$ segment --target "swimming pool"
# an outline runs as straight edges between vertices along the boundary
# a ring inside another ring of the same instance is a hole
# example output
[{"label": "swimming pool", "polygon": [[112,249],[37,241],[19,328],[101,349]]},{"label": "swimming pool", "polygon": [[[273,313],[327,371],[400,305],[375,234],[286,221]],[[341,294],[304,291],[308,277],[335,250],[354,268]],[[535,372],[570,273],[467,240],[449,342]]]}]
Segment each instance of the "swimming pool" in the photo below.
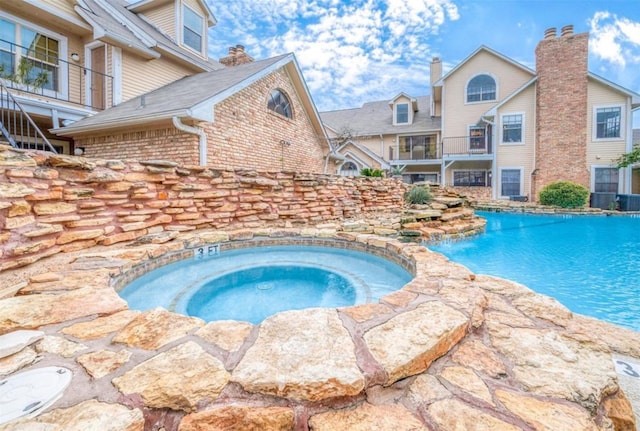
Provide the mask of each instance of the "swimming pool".
[{"label": "swimming pool", "polygon": [[143,311],[160,306],[171,311],[202,318],[206,321],[223,320],[240,320],[258,324],[267,317],[281,311],[317,307],[343,307],[378,301],[380,297],[399,289],[414,277],[411,273],[398,264],[382,257],[356,250],[324,246],[279,245],[243,248],[223,251],[204,257],[194,253],[194,257],[159,267],[134,280],[119,291],[120,296],[128,302],[130,308]]},{"label": "swimming pool", "polygon": [[621,326],[640,331],[640,218],[627,216],[557,215],[530,215],[483,212],[476,213],[487,220],[486,234],[466,240],[427,246],[432,250],[442,253],[453,261],[464,265],[474,272],[497,276],[519,282],[538,292],[555,298],[572,311],[604,320]]}]

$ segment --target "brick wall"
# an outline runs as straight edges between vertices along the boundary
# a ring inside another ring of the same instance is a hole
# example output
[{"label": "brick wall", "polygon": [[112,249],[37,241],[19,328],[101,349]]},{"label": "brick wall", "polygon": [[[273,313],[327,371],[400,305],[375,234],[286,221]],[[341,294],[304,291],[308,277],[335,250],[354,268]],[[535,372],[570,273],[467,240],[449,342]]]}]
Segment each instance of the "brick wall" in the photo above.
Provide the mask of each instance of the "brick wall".
[{"label": "brick wall", "polygon": [[151,233],[207,228],[299,227],[380,212],[396,212],[402,208],[405,185],[398,180],[361,177],[345,177],[289,171],[226,170],[195,166],[184,167],[172,162],[142,162],[111,160],[94,160],[70,156],[15,150],[0,144],[0,271],[26,265],[53,254],[132,240]]},{"label": "brick wall", "polygon": [[588,33],[573,34],[571,29],[564,27],[562,36],[556,37],[555,30],[545,34],[545,39],[540,42],[536,49],[537,86],[536,99],[536,174],[533,178],[533,197],[548,183],[559,180],[573,181],[589,188],[589,173],[586,162],[587,128],[587,81]]},{"label": "brick wall", "polygon": [[[279,69],[230,97],[215,107],[215,122],[199,125],[207,131],[209,144],[208,164],[220,168],[235,168],[240,167],[253,169],[276,170],[284,169],[308,172],[323,172],[324,164],[323,156],[328,150],[327,144],[317,135],[285,70]],[[267,108],[268,98],[274,89],[281,89],[290,100],[294,119],[289,119],[272,111]],[[328,167],[335,169],[332,162]],[[290,142],[283,145],[281,141]]]},{"label": "brick wall", "polygon": [[[201,123],[197,126],[205,131],[207,138],[207,166],[224,169],[292,170],[306,172],[323,172],[325,163],[324,156],[328,151],[328,145],[322,136],[318,136],[284,68],[282,68],[261,79],[216,105],[213,123]],[[169,160],[184,165],[199,165],[199,144],[197,136],[179,131],[170,124],[149,125],[144,129],[115,134],[76,138],[76,147],[85,147],[85,157],[102,159]],[[268,98],[272,90],[277,88],[283,90],[290,100],[293,112],[292,120],[267,109]],[[328,166],[328,172],[335,172],[335,164],[331,162]],[[283,145],[281,141],[291,143]]]},{"label": "brick wall", "polygon": [[179,131],[171,125],[161,125],[154,129],[130,130],[126,132],[101,136],[79,138],[75,139],[75,148],[84,147],[84,157],[101,159],[134,160],[170,160],[183,165],[199,165],[199,141],[197,136]]}]

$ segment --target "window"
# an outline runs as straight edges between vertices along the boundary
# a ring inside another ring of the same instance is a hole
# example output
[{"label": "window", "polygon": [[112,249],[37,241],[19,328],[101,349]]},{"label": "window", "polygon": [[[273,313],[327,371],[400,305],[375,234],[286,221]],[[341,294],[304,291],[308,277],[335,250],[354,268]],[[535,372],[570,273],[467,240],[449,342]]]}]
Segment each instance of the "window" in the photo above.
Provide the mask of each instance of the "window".
[{"label": "window", "polygon": [[44,34],[38,32],[26,26],[0,19],[0,71],[3,77],[11,77],[11,81],[24,86],[38,89],[59,91],[59,71],[60,41]]},{"label": "window", "polygon": [[521,169],[501,169],[501,190],[500,195],[505,197],[516,196],[521,195]]},{"label": "window", "polygon": [[340,168],[339,173],[342,176],[356,176],[360,173],[359,172],[357,165],[353,162],[349,161],[343,164]]},{"label": "window", "polygon": [[402,104],[396,104],[396,124],[405,124],[409,123],[409,104],[405,103],[400,103]]},{"label": "window", "polygon": [[618,192],[619,172],[618,168],[611,168],[607,167],[605,168],[595,168],[594,192],[603,192],[616,193]]},{"label": "window", "polygon": [[486,177],[487,179],[486,171],[482,170],[470,170],[466,171],[453,171],[453,185],[456,186],[471,186],[469,187],[487,186]]},{"label": "window", "polygon": [[469,126],[469,150],[475,152],[481,152],[486,150],[486,143],[485,128],[481,126]]},{"label": "window", "polygon": [[279,114],[291,119],[292,117],[292,111],[291,106],[289,100],[285,94],[277,89],[272,91],[269,98],[268,105],[268,109],[269,109]]},{"label": "window", "polygon": [[185,5],[183,8],[183,44],[198,52],[203,52],[203,47],[204,23],[204,18]]},{"label": "window", "polygon": [[406,160],[413,160],[436,159],[438,155],[437,152],[437,147],[435,139],[435,136],[429,135],[420,135],[418,136],[403,136],[399,137],[399,159]]},{"label": "window", "polygon": [[522,143],[523,115],[519,114],[515,114],[511,115],[506,115],[502,116],[502,143]]},{"label": "window", "polygon": [[494,79],[488,75],[485,74],[476,76],[470,80],[467,86],[467,102],[472,102],[491,101],[496,100],[496,84]]},{"label": "window", "polygon": [[621,138],[621,107],[616,107],[596,108],[596,139]]}]

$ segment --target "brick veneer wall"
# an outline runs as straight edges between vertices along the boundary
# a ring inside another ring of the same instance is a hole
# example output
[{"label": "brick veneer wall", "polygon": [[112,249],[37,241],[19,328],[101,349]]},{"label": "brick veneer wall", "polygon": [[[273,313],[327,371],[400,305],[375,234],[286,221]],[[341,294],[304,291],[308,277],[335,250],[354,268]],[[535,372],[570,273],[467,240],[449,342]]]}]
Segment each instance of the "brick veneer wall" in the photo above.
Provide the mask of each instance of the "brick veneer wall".
[{"label": "brick veneer wall", "polygon": [[265,226],[280,227],[300,227],[378,212],[392,212],[401,209],[406,186],[397,180],[360,177],[347,178],[338,176],[287,171],[258,172],[251,170],[220,170],[197,166],[182,166],[168,162],[104,161],[17,150],[0,144],[0,270],[27,265],[51,254],[89,248],[99,244],[106,245],[132,240],[151,233],[207,228],[256,228]]},{"label": "brick veneer wall", "polygon": [[547,183],[560,180],[572,181],[589,187],[589,174],[586,161],[587,131],[587,83],[588,33],[575,34],[567,34],[557,37],[553,33],[538,44],[536,51],[537,84],[536,91],[536,174],[533,178],[534,198]]},{"label": "brick veneer wall", "polygon": [[[201,122],[197,125],[206,132],[207,140],[207,166],[222,169],[234,169],[291,170],[307,172],[323,172],[325,164],[324,156],[328,151],[328,144],[316,132],[284,68],[280,68],[214,106],[214,123]],[[199,142],[197,136],[179,131],[170,124],[152,124],[143,129],[113,134],[105,133],[98,136],[74,137],[76,147],[85,147],[85,157],[105,159],[168,160],[181,164],[199,164]],[[293,112],[293,119],[289,119],[272,111],[267,108],[268,98],[272,90],[277,88],[283,90],[290,100]],[[335,163],[329,163],[329,172],[335,172]],[[281,141],[291,143],[283,145]]]}]

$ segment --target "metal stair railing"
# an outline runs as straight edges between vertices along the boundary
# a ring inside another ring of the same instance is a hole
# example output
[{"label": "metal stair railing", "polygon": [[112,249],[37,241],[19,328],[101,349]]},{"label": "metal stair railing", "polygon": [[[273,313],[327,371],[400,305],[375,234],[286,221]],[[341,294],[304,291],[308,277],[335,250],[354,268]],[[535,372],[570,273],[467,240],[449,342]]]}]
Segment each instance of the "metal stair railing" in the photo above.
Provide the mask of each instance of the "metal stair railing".
[{"label": "metal stair railing", "polygon": [[6,86],[0,77],[0,132],[13,148],[42,150],[57,153],[53,146],[28,114],[14,97]]}]

